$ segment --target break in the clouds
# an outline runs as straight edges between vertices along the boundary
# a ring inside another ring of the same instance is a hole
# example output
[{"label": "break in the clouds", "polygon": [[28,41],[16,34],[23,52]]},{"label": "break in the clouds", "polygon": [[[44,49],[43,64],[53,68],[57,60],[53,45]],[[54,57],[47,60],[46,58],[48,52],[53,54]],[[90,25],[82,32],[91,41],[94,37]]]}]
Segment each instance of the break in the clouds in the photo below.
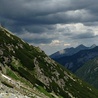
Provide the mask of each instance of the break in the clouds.
[{"label": "break in the clouds", "polygon": [[10,1],[6,0],[0,0],[0,22],[3,26],[7,28],[23,39],[31,44],[38,46],[39,46],[48,54],[50,54],[58,50],[63,49],[67,47],[75,46],[80,44],[89,45],[93,44],[97,44],[98,38],[98,10],[98,0],[14,0]]}]

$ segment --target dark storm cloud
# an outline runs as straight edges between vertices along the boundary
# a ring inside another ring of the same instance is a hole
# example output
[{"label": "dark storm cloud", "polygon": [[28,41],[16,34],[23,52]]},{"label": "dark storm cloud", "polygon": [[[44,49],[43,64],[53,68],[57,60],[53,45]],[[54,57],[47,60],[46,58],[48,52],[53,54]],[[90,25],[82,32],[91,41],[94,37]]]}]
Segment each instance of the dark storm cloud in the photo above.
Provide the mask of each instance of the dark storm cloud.
[{"label": "dark storm cloud", "polygon": [[98,37],[98,35],[94,35],[94,33],[92,32],[84,32],[86,33],[78,34],[77,35],[72,37],[74,39],[82,39],[93,38]]},{"label": "dark storm cloud", "polygon": [[36,33],[40,33],[49,32],[56,29],[56,27],[52,25],[34,25],[30,26],[25,26],[24,28],[29,32]]},{"label": "dark storm cloud", "polygon": [[[26,39],[22,37],[24,39],[29,42],[39,43],[43,42],[44,43],[49,43],[54,39],[56,38],[52,37],[48,37],[50,33],[53,33],[53,36],[55,33],[53,32],[65,32],[65,35],[71,35],[70,30],[69,30],[65,28],[64,30],[62,29],[56,30],[55,24],[66,24],[75,23],[79,23],[79,22],[84,24],[87,25],[93,24],[93,23],[98,21],[98,0],[14,0],[10,1],[6,0],[0,0],[0,23],[2,24],[10,30],[16,33],[20,36],[25,30],[29,32],[29,33],[40,34],[45,33],[48,35],[40,39],[39,37],[38,37],[30,39]],[[81,39],[86,38],[90,38],[94,37],[93,33],[91,32],[89,32],[84,33],[80,33],[80,34],[76,36],[73,33],[72,36],[74,38],[79,38]]]},{"label": "dark storm cloud", "polygon": [[[87,20],[80,18],[82,17],[77,17],[76,14],[74,18],[72,14],[71,16],[66,13],[65,12],[83,9],[92,11],[94,8],[96,13],[98,8],[97,4],[98,2],[97,0],[77,0],[79,1],[73,0],[41,0],[43,1],[37,0],[18,0],[8,1],[8,2],[5,0],[1,0],[0,3],[0,15],[6,18],[13,20],[15,20],[14,23],[18,25],[20,24],[21,25],[25,25],[29,24],[27,25],[34,24],[50,24],[63,23],[67,23],[76,22],[81,21],[79,22],[83,21],[83,22]],[[96,6],[96,7],[94,6],[95,4]],[[88,21],[90,21],[89,18]]]},{"label": "dark storm cloud", "polygon": [[[42,44],[48,44],[52,42],[52,40],[56,39],[56,37],[52,37],[48,36],[45,34],[44,35],[42,34],[30,33],[26,31],[23,31],[28,33],[23,33],[18,36],[20,37],[24,40],[29,43]],[[17,33],[16,35],[18,35]]]},{"label": "dark storm cloud", "polygon": [[44,38],[34,38],[32,39],[23,39],[27,42],[30,43],[34,44],[32,43],[37,44],[47,44],[51,43],[52,39],[51,37],[50,39]]}]

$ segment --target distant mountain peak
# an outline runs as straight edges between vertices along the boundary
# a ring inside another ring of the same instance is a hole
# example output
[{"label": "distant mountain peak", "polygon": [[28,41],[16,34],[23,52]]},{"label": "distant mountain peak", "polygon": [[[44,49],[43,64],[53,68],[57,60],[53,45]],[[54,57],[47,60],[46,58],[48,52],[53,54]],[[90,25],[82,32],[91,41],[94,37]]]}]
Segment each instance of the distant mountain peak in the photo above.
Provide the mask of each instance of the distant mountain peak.
[{"label": "distant mountain peak", "polygon": [[82,44],[76,47],[77,48],[69,47],[71,48],[66,48],[55,53],[49,56],[54,59],[56,58],[60,58],[64,56],[69,56],[74,54],[80,51],[80,50],[84,50],[89,48],[87,47]]},{"label": "distant mountain peak", "polygon": [[80,45],[75,48],[85,48],[86,46],[82,44],[80,44]]},{"label": "distant mountain peak", "polygon": [[94,44],[89,48],[91,49],[96,47],[98,45]]},{"label": "distant mountain peak", "polygon": [[81,46],[86,47],[85,45],[81,44],[77,47]]}]

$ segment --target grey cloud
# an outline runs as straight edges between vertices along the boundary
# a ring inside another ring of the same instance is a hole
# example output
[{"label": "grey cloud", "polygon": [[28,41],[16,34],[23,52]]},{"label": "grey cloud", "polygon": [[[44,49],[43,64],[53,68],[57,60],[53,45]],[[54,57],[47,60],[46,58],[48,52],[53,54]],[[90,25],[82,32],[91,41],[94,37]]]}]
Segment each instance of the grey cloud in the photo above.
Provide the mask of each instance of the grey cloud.
[{"label": "grey cloud", "polygon": [[93,26],[98,26],[98,22],[85,22],[84,25],[86,26],[90,26],[95,27]]},{"label": "grey cloud", "polygon": [[68,27],[63,27],[65,28],[59,28],[57,31],[62,33],[63,36],[72,36],[73,34]]},{"label": "grey cloud", "polygon": [[[58,38],[58,36],[56,36],[55,37],[54,32],[53,33],[49,33],[47,29],[47,32],[46,32],[43,30],[45,32],[41,33],[37,31],[38,32],[34,33],[27,31],[27,29],[24,29],[22,33],[18,34],[20,33],[16,33],[17,37],[18,36],[27,42],[31,43],[40,44],[49,44],[53,41],[51,40],[54,40]],[[39,35],[39,33],[40,33],[40,34]]]},{"label": "grey cloud", "polygon": [[40,44],[48,44],[52,42],[52,38],[39,38],[27,39],[23,38],[25,39],[22,39],[29,43]]},{"label": "grey cloud", "polygon": [[40,44],[47,44],[51,43],[53,39],[56,39],[54,37],[50,37],[47,35],[44,36],[43,34],[35,34],[37,35],[29,33],[24,33],[26,34],[15,34],[21,38],[25,41],[29,43]]},{"label": "grey cloud", "polygon": [[53,31],[57,28],[55,26],[51,25],[33,25],[29,26],[24,26],[24,27],[28,32],[35,33],[42,33],[49,32],[53,30]]},{"label": "grey cloud", "polygon": [[92,32],[85,32],[87,33],[78,34],[72,37],[72,39],[82,39],[93,38],[98,37],[98,35],[94,35],[94,33]]},{"label": "grey cloud", "polygon": [[[94,8],[95,7],[90,7],[91,3],[92,5],[92,0],[86,0],[88,1],[80,0],[76,1],[68,0],[48,0],[50,1],[44,0],[42,1],[38,0],[34,1],[36,0],[30,1],[32,0],[26,1],[28,0],[19,0],[15,1],[15,0],[7,2],[6,0],[1,0],[0,3],[0,13],[3,17],[11,19],[16,20],[16,23],[23,24],[23,25],[31,23],[30,24],[36,23],[37,24],[48,24],[48,23],[50,24],[55,23],[53,24],[60,23],[64,23],[68,22],[67,23],[72,21],[75,22],[79,21],[81,19],[78,19],[78,20],[72,17],[66,16],[66,13],[64,16],[63,11],[65,14],[65,12],[73,10],[88,9],[85,7],[87,7],[91,10],[90,8]],[[94,3],[95,0],[93,0]]]}]

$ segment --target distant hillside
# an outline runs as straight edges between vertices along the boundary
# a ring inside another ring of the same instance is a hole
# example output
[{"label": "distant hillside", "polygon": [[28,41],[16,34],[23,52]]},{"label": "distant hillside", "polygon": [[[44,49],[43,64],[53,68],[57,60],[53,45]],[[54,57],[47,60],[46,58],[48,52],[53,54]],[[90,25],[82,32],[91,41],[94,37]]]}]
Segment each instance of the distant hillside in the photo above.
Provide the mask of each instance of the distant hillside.
[{"label": "distant hillside", "polygon": [[81,78],[82,79],[89,83],[95,87],[98,88],[98,57],[96,58],[95,58],[89,61],[83,65],[80,69],[75,72],[75,74]]},{"label": "distant hillside", "polygon": [[[19,96],[17,97],[21,96],[20,94],[28,96],[30,98],[98,98],[98,90],[95,89],[91,86],[86,83],[85,83],[71,73],[66,69],[54,61],[43,52],[40,48],[30,45],[11,33],[6,29],[2,27],[0,27],[0,88],[1,86],[0,93],[1,93],[0,96],[2,96],[2,93],[7,93],[7,94],[8,97],[10,93],[12,97],[13,96],[12,93],[16,95],[15,96],[18,94]],[[5,97],[6,95],[6,94],[4,95]]]},{"label": "distant hillside", "polygon": [[73,72],[74,72],[80,68],[82,65],[83,67],[83,63],[84,64],[88,61],[98,56],[98,46],[97,46],[94,48],[90,49],[82,50],[75,54],[71,56],[65,56],[60,58],[54,59],[56,61],[64,66],[68,69],[72,71]]}]

